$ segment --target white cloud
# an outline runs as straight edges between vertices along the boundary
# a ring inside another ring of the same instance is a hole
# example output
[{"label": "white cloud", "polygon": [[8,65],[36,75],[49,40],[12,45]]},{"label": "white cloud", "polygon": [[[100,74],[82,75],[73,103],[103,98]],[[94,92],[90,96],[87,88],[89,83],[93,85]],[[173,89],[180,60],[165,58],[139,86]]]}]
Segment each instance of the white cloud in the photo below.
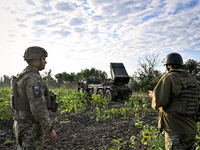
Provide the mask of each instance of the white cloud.
[{"label": "white cloud", "polygon": [[34,5],[36,4],[31,0],[26,0],[27,4]]},{"label": "white cloud", "polygon": [[[197,54],[200,54],[200,3],[190,0],[164,0],[166,1],[154,0],[141,1],[135,0],[86,0],[74,0],[73,2],[68,0],[63,1],[49,0],[23,0],[19,1],[9,0],[10,1],[2,0],[0,3],[0,16],[2,19],[0,33],[2,51],[8,51],[0,57],[1,64],[9,57],[12,61],[7,64],[7,66],[2,66],[1,70],[5,70],[0,75],[6,74],[10,75],[18,73],[17,67],[13,67],[16,61],[20,61],[20,71],[26,65],[22,58],[24,50],[30,46],[36,45],[44,47],[49,53],[48,62],[46,70],[51,69],[54,74],[64,72],[79,72],[81,69],[94,67],[98,69],[105,70],[109,75],[109,62],[122,62],[125,64],[128,72],[133,73],[137,66],[137,59],[151,53],[160,54],[160,58],[166,57],[167,53],[175,51],[181,53],[185,59],[191,58],[199,59]],[[6,68],[16,68],[12,71]]]},{"label": "white cloud", "polygon": [[79,28],[77,27],[73,30],[76,32],[81,33],[85,31],[85,29],[83,28]]},{"label": "white cloud", "polygon": [[78,26],[84,24],[84,22],[85,22],[83,18],[72,18],[70,21],[70,26]]},{"label": "white cloud", "polygon": [[77,8],[75,6],[68,2],[66,3],[62,2],[58,2],[55,6],[55,7],[58,11],[62,11],[71,12],[75,10]]}]

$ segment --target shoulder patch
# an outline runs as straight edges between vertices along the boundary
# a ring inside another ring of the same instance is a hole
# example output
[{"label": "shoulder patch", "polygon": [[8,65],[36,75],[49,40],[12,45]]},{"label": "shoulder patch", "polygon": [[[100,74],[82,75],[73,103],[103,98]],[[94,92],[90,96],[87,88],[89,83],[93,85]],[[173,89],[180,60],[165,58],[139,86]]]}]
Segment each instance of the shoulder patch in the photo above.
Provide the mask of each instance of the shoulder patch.
[{"label": "shoulder patch", "polygon": [[34,85],[36,86],[33,86],[33,91],[35,99],[36,98],[40,98],[41,96],[41,90],[38,85]]}]

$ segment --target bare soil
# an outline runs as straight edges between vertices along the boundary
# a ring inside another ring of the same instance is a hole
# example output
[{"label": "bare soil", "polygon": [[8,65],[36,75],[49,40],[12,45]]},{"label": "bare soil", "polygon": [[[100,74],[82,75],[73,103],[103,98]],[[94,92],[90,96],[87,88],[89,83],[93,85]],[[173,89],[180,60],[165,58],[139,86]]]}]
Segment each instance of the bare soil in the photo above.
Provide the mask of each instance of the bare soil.
[{"label": "bare soil", "polygon": [[[140,142],[142,137],[140,133],[141,129],[135,126],[135,116],[129,116],[125,119],[121,118],[108,119],[101,121],[96,121],[95,119],[91,119],[91,116],[94,116],[94,114],[88,113],[84,113],[76,114],[76,116],[72,116],[66,117],[66,114],[62,114],[59,112],[54,113],[50,113],[50,117],[57,134],[57,139],[54,143],[49,143],[45,135],[46,142],[45,143],[44,150],[107,150],[110,148],[117,148],[118,144],[114,142],[110,142],[114,139],[122,138],[124,144],[121,149],[125,150],[134,149],[128,146],[131,145],[130,138],[134,135],[137,142],[135,146],[137,150],[144,150],[148,148]],[[6,121],[0,120],[0,150],[16,150],[16,141],[14,135],[12,125],[13,127],[13,120],[11,119],[10,121]],[[154,118],[158,115],[157,112],[154,114],[149,114],[142,118],[143,124],[147,124],[157,126],[156,119]],[[121,103],[113,102],[111,106],[116,105],[124,105]],[[13,142],[9,144],[5,144],[5,141],[9,139]]]}]

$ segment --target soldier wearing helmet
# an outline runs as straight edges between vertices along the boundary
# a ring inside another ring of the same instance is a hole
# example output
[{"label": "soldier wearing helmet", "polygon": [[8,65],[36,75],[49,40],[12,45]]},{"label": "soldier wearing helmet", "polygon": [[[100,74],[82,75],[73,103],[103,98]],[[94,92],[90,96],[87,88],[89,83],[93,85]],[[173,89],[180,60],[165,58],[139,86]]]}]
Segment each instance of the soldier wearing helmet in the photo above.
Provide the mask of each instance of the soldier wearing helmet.
[{"label": "soldier wearing helmet", "polygon": [[49,98],[49,93],[47,84],[42,78],[39,72],[45,68],[46,63],[46,58],[48,55],[45,49],[37,46],[33,46],[26,49],[24,55],[24,59],[29,65],[20,73],[12,78],[11,83],[11,97],[12,107],[14,111],[14,117],[13,115],[14,123],[13,127],[17,143],[17,150],[33,149],[42,150],[44,145],[44,133],[47,135],[49,142],[54,142],[56,139],[56,133],[51,123],[49,116],[49,110],[48,112],[49,104],[48,102]]},{"label": "soldier wearing helmet", "polygon": [[[34,67],[39,71],[44,69],[46,62],[45,58],[49,56],[48,55],[45,49],[44,49],[40,47],[35,46],[27,48],[25,52],[23,58],[24,56],[24,60],[31,66]],[[37,62],[36,67],[34,61],[36,61],[37,59]],[[40,64],[39,66],[37,65]]]},{"label": "soldier wearing helmet", "polygon": [[197,122],[196,118],[198,109],[199,101],[198,103],[200,89],[197,81],[190,73],[185,70],[183,70],[184,66],[182,56],[177,53],[171,53],[166,56],[164,64],[169,72],[163,75],[153,91],[149,91],[149,95],[152,99],[152,108],[155,110],[159,109],[159,118],[158,127],[165,130],[165,149],[168,150],[174,149],[181,150],[192,150],[194,147],[197,131],[197,126],[196,122]]}]

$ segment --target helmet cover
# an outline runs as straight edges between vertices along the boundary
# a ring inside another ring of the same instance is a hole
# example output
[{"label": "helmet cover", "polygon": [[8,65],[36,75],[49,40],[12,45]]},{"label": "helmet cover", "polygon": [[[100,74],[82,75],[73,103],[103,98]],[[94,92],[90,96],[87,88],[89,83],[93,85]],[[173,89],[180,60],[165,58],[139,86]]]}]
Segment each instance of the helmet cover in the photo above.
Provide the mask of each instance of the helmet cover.
[{"label": "helmet cover", "polygon": [[42,57],[42,56],[47,57],[48,57],[48,53],[47,52],[44,48],[36,46],[31,46],[33,47],[30,47],[26,49],[23,58],[24,56],[24,60],[33,59],[38,59]]}]

